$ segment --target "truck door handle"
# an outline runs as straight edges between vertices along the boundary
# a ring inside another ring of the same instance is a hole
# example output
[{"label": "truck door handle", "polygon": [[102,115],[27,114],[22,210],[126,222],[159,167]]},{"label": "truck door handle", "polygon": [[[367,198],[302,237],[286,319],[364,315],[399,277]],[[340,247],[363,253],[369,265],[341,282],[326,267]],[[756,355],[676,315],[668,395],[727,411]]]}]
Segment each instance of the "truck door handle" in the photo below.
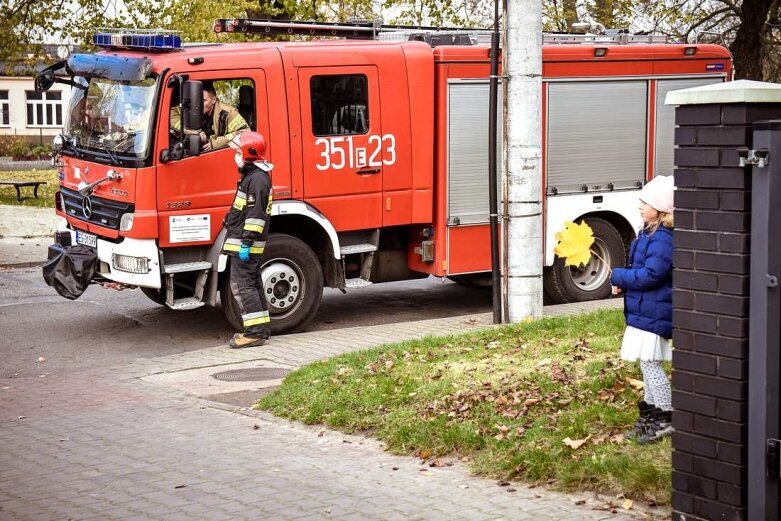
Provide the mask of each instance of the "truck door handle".
[{"label": "truck door handle", "polygon": [[356,172],[359,175],[368,175],[381,173],[379,168],[363,168],[365,169],[361,169]]}]

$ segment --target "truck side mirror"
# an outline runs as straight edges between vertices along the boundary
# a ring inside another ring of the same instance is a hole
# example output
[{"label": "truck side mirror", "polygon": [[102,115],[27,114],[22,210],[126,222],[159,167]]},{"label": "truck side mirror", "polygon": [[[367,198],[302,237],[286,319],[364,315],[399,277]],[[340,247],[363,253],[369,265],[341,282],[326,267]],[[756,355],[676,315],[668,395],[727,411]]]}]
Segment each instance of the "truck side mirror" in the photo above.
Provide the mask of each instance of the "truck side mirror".
[{"label": "truck side mirror", "polygon": [[52,70],[46,69],[40,73],[35,77],[34,84],[35,90],[38,92],[44,92],[49,90],[53,85],[55,81],[55,75]]},{"label": "truck side mirror", "polygon": [[189,156],[199,156],[201,151],[201,147],[200,136],[196,134],[197,135],[187,135],[187,152]]},{"label": "truck side mirror", "polygon": [[202,124],[203,114],[203,85],[201,81],[188,80],[183,83],[182,94],[182,102],[183,116],[182,121],[184,129],[200,129]]}]

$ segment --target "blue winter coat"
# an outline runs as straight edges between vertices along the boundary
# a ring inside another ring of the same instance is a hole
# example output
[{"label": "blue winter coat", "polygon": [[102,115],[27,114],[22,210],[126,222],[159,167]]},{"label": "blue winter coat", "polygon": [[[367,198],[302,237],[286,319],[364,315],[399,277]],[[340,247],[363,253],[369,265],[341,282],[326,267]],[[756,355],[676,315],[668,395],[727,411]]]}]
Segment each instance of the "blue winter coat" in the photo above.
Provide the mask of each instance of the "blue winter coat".
[{"label": "blue winter coat", "polygon": [[655,233],[649,235],[644,229],[630,247],[628,267],[625,269],[617,268],[612,271],[611,283],[621,288],[624,294],[625,301],[624,312],[627,324],[641,330],[652,332],[668,339],[672,337],[672,275],[673,239],[672,230],[660,226]]}]

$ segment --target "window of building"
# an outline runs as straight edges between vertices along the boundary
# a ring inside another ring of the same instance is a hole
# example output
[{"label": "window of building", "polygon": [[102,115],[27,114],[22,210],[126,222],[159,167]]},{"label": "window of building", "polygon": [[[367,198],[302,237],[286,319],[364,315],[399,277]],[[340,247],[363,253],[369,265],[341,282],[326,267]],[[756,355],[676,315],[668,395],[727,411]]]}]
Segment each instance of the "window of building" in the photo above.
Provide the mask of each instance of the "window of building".
[{"label": "window of building", "polygon": [[10,111],[9,90],[0,90],[0,126],[10,126]]},{"label": "window of building", "polygon": [[317,136],[360,134],[367,133],[369,126],[368,97],[368,81],[365,75],[347,75],[313,76],[310,81],[312,121],[313,134]]},{"label": "window of building", "polygon": [[39,92],[33,91],[26,91],[27,127],[57,127],[63,125],[62,93],[58,91]]}]

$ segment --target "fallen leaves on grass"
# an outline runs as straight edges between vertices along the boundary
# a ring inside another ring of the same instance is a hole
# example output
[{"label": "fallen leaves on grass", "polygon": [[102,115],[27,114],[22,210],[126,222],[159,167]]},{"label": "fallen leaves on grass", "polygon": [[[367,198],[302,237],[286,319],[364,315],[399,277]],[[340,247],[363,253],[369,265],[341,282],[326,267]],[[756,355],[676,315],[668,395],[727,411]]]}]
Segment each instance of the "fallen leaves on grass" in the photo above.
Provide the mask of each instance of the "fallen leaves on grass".
[{"label": "fallen leaves on grass", "polygon": [[582,446],[591,439],[591,434],[585,438],[573,440],[569,437],[565,438],[562,442],[567,446],[575,450],[579,449]]},{"label": "fallen leaves on grass", "polygon": [[644,388],[644,382],[630,377],[626,377],[625,379],[627,383],[637,390],[643,390]]},{"label": "fallen leaves on grass", "polygon": [[545,358],[541,360],[536,364],[537,369],[551,364],[552,363],[552,359],[550,358]]}]

